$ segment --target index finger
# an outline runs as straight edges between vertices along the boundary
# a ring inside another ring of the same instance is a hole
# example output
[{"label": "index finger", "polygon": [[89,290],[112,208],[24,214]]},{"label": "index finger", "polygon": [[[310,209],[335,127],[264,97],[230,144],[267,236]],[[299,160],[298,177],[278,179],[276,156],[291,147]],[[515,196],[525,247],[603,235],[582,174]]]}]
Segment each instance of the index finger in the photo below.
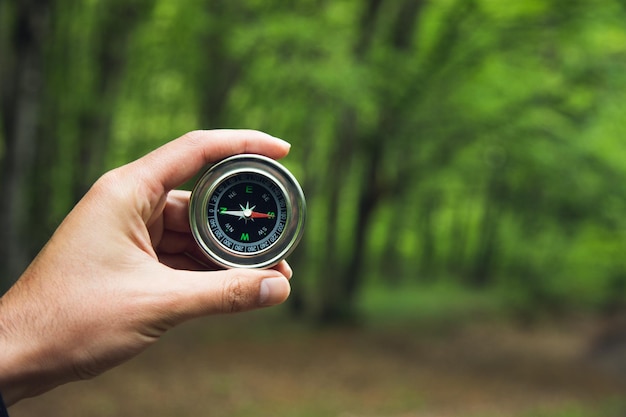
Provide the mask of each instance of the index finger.
[{"label": "index finger", "polygon": [[260,154],[275,159],[282,158],[288,154],[290,147],[288,143],[263,132],[252,130],[225,130],[202,130],[190,132],[158,148],[135,162],[149,178],[162,185],[166,192],[173,189],[189,180],[206,165],[216,162],[229,156],[244,153]]}]

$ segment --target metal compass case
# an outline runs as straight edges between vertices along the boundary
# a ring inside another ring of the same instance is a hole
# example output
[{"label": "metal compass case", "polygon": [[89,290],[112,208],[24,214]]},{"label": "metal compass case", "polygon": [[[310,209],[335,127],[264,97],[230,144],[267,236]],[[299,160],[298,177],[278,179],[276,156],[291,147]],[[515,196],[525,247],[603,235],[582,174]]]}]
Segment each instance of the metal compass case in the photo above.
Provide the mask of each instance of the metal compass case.
[{"label": "metal compass case", "polygon": [[198,180],[192,192],[189,209],[192,234],[200,247],[211,260],[221,266],[231,268],[265,268],[273,266],[286,257],[295,249],[303,234],[306,212],[305,198],[302,189],[293,175],[283,166],[274,160],[260,155],[242,154],[225,159],[207,169]]}]

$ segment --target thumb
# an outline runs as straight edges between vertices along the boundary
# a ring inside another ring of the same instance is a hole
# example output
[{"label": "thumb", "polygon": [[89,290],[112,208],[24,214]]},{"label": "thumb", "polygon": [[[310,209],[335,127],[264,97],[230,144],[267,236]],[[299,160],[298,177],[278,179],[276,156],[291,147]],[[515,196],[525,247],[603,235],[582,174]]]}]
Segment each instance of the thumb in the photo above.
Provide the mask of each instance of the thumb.
[{"label": "thumb", "polygon": [[232,313],[280,304],[286,300],[290,293],[290,285],[288,279],[280,273],[274,270],[236,269],[207,272],[203,271],[188,271],[170,270],[175,276],[172,281],[180,283],[181,287],[176,293],[174,304],[171,311],[183,320],[201,316],[224,313]]}]

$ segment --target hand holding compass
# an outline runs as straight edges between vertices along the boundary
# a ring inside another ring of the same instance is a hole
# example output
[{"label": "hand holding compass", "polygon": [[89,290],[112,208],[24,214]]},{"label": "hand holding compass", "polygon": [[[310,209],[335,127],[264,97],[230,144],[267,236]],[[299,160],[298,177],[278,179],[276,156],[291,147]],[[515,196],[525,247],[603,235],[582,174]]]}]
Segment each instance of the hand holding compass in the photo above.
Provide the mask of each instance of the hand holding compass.
[{"label": "hand holding compass", "polygon": [[[93,377],[130,359],[158,340],[169,328],[196,317],[265,307],[283,302],[289,295],[291,271],[286,262],[279,261],[272,269],[215,270],[214,265],[194,261],[202,254],[191,233],[189,219],[189,193],[174,189],[189,179],[205,166],[238,153],[261,153],[271,158],[282,158],[288,153],[289,144],[261,132],[234,130],[192,132],[157,149],[142,158],[108,172],[97,181],[60,225],[46,245],[12,288],[3,296],[0,305],[0,328],[11,330],[0,334],[0,391],[8,406],[27,396],[37,395],[66,382]],[[289,252],[301,234],[303,208],[299,207],[288,178],[272,163],[246,164],[219,174],[201,217],[212,235],[223,232],[222,240],[216,242],[225,252],[248,260],[257,258],[254,253],[273,256],[266,260],[268,266]],[[243,217],[220,213],[221,207],[228,211],[242,211]],[[256,253],[250,249],[255,245],[260,248]],[[244,247],[241,252],[234,244]]]}]

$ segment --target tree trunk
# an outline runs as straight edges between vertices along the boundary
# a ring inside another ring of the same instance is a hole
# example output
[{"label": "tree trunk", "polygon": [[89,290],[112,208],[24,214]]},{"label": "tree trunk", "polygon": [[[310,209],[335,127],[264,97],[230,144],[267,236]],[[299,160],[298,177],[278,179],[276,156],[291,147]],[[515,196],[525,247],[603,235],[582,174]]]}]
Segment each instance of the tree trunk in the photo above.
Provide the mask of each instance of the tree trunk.
[{"label": "tree trunk", "polygon": [[[347,111],[340,123],[337,136],[338,141],[354,140],[360,147],[349,152],[336,154],[339,158],[331,167],[345,171],[351,168],[351,163],[361,157],[365,162],[357,196],[357,205],[355,209],[354,235],[351,255],[347,262],[337,258],[340,253],[335,246],[337,241],[334,233],[330,233],[329,254],[328,273],[321,278],[325,281],[319,321],[327,323],[353,321],[355,314],[355,300],[364,278],[364,264],[367,246],[366,241],[372,218],[383,198],[385,180],[380,178],[380,171],[388,144],[385,140],[392,137],[392,132],[397,121],[395,100],[385,100],[387,93],[382,90],[380,100],[390,104],[383,108],[377,128],[371,134],[359,137],[354,111]],[[387,40],[395,50],[408,52],[411,48],[411,40],[422,2],[407,0],[400,6],[395,17],[395,24]],[[359,34],[354,50],[354,59],[367,66],[367,56],[372,45],[372,34],[383,5],[380,0],[370,0],[364,8],[360,23]],[[330,201],[331,207],[330,213],[338,213],[334,209],[338,204],[340,196],[338,181],[349,176],[341,173],[330,176],[331,182],[335,181]],[[334,216],[330,216],[335,223],[340,220]],[[336,230],[331,223],[330,230]],[[346,151],[340,145],[339,150]]]},{"label": "tree trunk", "polygon": [[[29,202],[28,179],[32,169],[35,155],[38,131],[40,127],[40,109],[43,87],[42,62],[42,44],[48,30],[49,2],[32,0],[17,2],[15,13],[15,24],[11,41],[13,60],[10,70],[5,69],[6,80],[2,86],[2,121],[4,145],[4,157],[2,165],[0,212],[0,257],[3,261],[1,274],[4,289],[17,279],[30,260],[32,255],[28,249],[25,225],[29,221],[23,214],[28,212]],[[8,65],[11,60],[2,58]]]},{"label": "tree trunk", "polygon": [[469,278],[469,284],[475,287],[483,288],[491,281],[494,267],[494,260],[497,255],[497,245],[498,241],[497,230],[497,226],[499,219],[499,214],[498,201],[503,198],[502,195],[501,185],[496,173],[494,171],[487,187],[483,212],[479,227],[479,234],[476,251],[474,257],[474,263]]}]

